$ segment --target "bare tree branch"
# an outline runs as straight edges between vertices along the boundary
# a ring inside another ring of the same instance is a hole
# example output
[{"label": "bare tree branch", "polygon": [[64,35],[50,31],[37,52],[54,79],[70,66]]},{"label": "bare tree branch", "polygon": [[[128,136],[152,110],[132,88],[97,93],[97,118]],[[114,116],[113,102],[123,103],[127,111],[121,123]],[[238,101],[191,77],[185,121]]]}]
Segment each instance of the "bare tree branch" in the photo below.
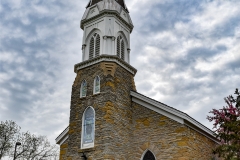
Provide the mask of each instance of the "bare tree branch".
[{"label": "bare tree branch", "polygon": [[1,120],[0,127],[0,160],[2,159],[2,157],[6,156],[11,149],[13,147],[14,147],[13,141],[14,137],[20,130],[20,128],[15,122],[11,121],[7,121],[3,122]]},{"label": "bare tree branch", "polygon": [[29,133],[31,132],[26,132],[20,133],[20,127],[16,125],[16,123],[12,121],[7,121],[5,122],[1,122],[0,129],[0,160],[1,160],[1,158],[6,156],[13,157],[14,155],[14,147],[16,142],[21,142],[21,145],[17,147],[16,156],[17,159],[30,160],[44,160],[46,157],[48,160],[52,160],[52,159],[56,160],[58,156],[58,152],[59,148],[55,145],[51,145],[47,138],[44,136],[39,136]]}]

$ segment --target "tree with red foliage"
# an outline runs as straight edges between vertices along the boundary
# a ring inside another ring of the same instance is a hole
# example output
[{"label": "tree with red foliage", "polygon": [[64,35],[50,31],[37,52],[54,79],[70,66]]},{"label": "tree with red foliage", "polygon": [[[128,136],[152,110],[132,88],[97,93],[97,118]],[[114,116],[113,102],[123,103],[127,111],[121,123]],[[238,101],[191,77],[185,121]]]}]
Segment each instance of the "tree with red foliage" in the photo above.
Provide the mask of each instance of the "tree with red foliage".
[{"label": "tree with red foliage", "polygon": [[209,121],[215,123],[213,124],[213,128],[217,138],[219,139],[220,143],[220,145],[212,152],[219,155],[219,157],[225,158],[227,160],[240,160],[240,93],[238,89],[236,89],[235,94],[238,96],[234,97],[231,95],[224,99],[227,104],[227,106],[223,107],[224,108],[218,110],[214,109],[208,113],[210,113],[214,115],[212,116],[208,116],[207,118]]}]

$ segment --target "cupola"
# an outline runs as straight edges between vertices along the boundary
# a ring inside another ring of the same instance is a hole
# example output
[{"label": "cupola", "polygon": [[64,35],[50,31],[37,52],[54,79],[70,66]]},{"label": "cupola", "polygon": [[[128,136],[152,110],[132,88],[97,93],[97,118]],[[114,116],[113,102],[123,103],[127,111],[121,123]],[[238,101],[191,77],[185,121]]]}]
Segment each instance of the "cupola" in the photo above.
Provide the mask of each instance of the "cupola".
[{"label": "cupola", "polygon": [[86,10],[82,18],[80,26],[84,31],[82,49],[82,61],[85,61],[93,59],[102,55],[108,55],[115,56],[125,62],[129,64],[130,62],[130,35],[133,29],[132,21],[130,17],[129,12],[125,4],[124,0],[90,0],[87,6],[86,5]]}]

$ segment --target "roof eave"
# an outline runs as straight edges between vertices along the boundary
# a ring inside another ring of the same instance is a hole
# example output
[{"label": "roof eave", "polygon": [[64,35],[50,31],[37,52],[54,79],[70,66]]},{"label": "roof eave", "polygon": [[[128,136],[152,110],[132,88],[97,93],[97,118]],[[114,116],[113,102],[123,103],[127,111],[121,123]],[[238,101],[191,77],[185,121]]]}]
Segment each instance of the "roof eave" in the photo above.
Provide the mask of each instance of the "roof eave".
[{"label": "roof eave", "polygon": [[57,144],[62,145],[60,144],[64,143],[64,141],[66,141],[68,137],[69,127],[68,127],[55,139],[56,143]]}]

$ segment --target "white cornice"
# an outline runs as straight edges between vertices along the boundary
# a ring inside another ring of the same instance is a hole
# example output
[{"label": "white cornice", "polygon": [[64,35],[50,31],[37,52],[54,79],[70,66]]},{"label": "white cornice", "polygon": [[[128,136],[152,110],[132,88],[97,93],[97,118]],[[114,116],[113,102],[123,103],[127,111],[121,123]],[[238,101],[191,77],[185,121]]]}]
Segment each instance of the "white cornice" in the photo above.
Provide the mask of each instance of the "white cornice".
[{"label": "white cornice", "polygon": [[212,131],[194,119],[185,113],[182,112],[178,110],[168,106],[162,103],[158,102],[143,95],[133,91],[131,91],[132,101],[141,105],[152,110],[165,116],[189,127],[197,131],[203,135],[209,138],[218,143],[218,141],[215,136],[213,131]]},{"label": "white cornice", "polygon": [[68,138],[69,137],[67,133],[66,132],[66,136],[60,141],[59,145],[61,146]]},{"label": "white cornice", "polygon": [[101,62],[114,62],[121,66],[131,73],[131,74],[135,75],[137,71],[137,70],[126,62],[122,60],[118,57],[115,55],[101,55],[97,57],[83,62],[79,63],[74,66],[74,69],[75,73],[79,70],[90,66]]},{"label": "white cornice", "polygon": [[[80,28],[83,29],[84,29],[84,25],[93,20],[97,18],[101,18],[107,15],[112,15],[116,16],[119,20],[121,22],[127,26],[129,28],[130,32],[131,33],[134,27],[133,24],[126,22],[126,20],[125,20],[121,17],[117,11],[111,10],[101,10],[99,14],[88,19],[82,19],[80,23]],[[90,9],[86,10],[89,11],[89,10]]]},{"label": "white cornice", "polygon": [[64,142],[68,137],[69,127],[68,127],[55,139],[56,143],[56,144],[60,144],[60,146],[63,142],[64,144]]}]

